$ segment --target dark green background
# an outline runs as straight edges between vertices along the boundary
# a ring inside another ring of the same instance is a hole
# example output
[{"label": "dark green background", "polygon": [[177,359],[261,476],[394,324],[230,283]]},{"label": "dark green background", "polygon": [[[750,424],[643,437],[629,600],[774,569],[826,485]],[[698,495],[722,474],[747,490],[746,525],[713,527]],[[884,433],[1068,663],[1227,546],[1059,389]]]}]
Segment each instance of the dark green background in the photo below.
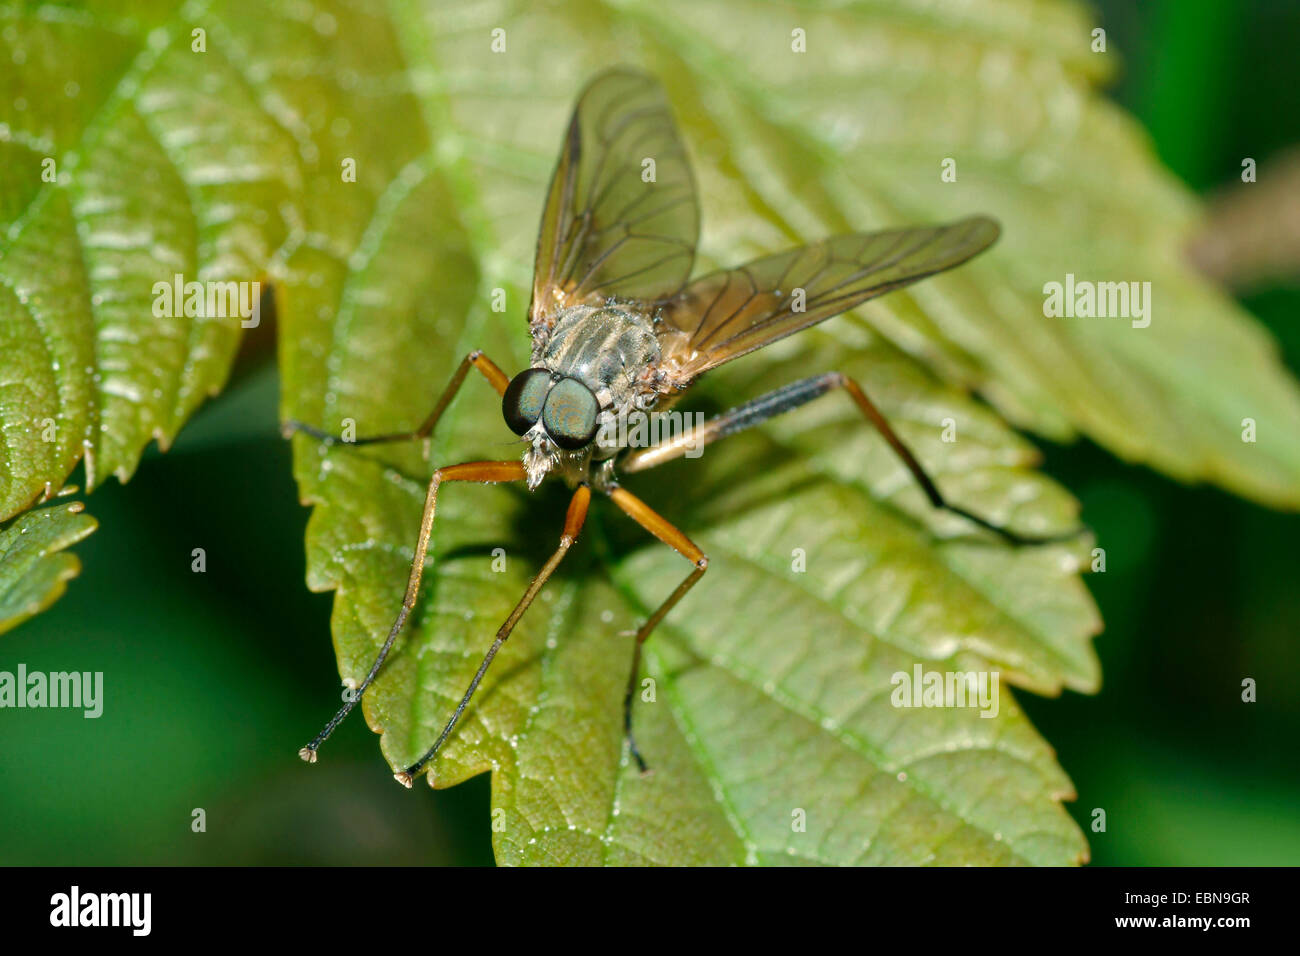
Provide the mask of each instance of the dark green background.
[{"label": "dark green background", "polygon": [[[152,450],[127,487],[110,481],[89,503],[102,528],[78,548],[86,571],[53,609],[0,639],[0,667],[106,672],[106,715],[93,721],[71,711],[5,711],[0,760],[0,863],[490,863],[487,776],[447,792],[395,786],[371,733],[356,719],[339,731],[321,764],[308,770],[294,752],[336,705],[337,673],[328,635],[331,598],[305,590],[303,540],[307,512],[297,504],[287,447],[276,433],[277,382],[265,341],[253,340],[227,395],[203,409],[165,457]],[[1106,685],[1099,695],[1047,700],[1018,695],[1080,790],[1073,811],[1099,864],[1292,864],[1300,862],[1300,689],[1300,515],[1273,513],[1216,490],[1184,487],[1085,444],[1045,448],[1048,471],[1076,492],[1108,555],[1108,571],[1089,580],[1108,626],[1098,641]],[[1164,161],[1198,191],[1236,179],[1243,155],[1261,162],[1299,141],[1300,5],[1289,0],[1170,0],[1160,3],[1113,0],[1097,5],[1125,69],[1111,93],[1145,122]],[[1264,289],[1245,302],[1280,338],[1290,368],[1300,369],[1300,289]],[[1242,704],[1239,682],[1248,675],[1259,681],[1259,702]],[[207,573],[189,570],[194,547],[207,549]],[[191,832],[191,810],[206,810],[207,833]],[[1106,809],[1107,832],[1090,832],[1091,812]]]}]

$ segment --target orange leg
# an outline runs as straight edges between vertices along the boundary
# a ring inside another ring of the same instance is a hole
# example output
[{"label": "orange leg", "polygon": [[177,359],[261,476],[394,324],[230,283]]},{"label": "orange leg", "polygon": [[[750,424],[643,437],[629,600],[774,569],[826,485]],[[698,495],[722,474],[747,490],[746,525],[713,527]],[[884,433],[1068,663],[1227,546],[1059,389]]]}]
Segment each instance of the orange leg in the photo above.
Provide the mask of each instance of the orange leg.
[{"label": "orange leg", "polygon": [[1061,534],[1042,536],[1024,535],[1002,527],[962,507],[948,502],[920,463],[859,385],[841,372],[829,372],[792,383],[760,396],[664,443],[628,453],[619,463],[619,472],[627,474],[652,468],[792,410],[836,389],[846,391],[862,414],[880,433],[913,476],[933,506],[958,515],[1016,545],[1048,544],[1075,538],[1087,529],[1080,528]]},{"label": "orange leg", "polygon": [[444,481],[463,481],[485,483],[498,483],[525,480],[526,474],[521,461],[478,461],[438,468],[433,474],[428,487],[419,533],[403,602],[387,637],[364,680],[351,697],[313,740],[299,751],[300,758],[310,763],[315,763],[317,750],[356,705],[375,678],[414,605],[422,576],[429,538],[434,521],[438,489]]},{"label": "orange leg", "polygon": [[416,430],[356,438],[350,440],[327,433],[313,426],[294,420],[287,420],[282,427],[282,434],[287,438],[296,432],[301,432],[330,444],[362,445],[428,438],[463,383],[471,367],[477,369],[488,381],[499,395],[503,395],[509,383],[509,377],[481,351],[470,352],[461,362],[431,413]]},{"label": "orange leg", "polygon": [[584,484],[578,486],[569,504],[562,534],[558,547],[533,579],[516,606],[499,629],[493,642],[456,709],[435,742],[420,759],[405,770],[394,775],[399,782],[410,789],[415,775],[434,758],[442,745],[454,729],[494,658],[536,596],[557,567],[576,539],[586,519],[591,495],[589,487]]},{"label": "orange leg", "polygon": [[637,630],[633,662],[624,701],[624,726],[631,754],[643,774],[648,768],[637,747],[632,729],[632,705],[639,672],[642,645],[666,615],[704,574],[708,566],[708,557],[685,534],[639,499],[616,484],[608,492],[611,499],[630,517],[662,542],[675,550],[694,565],[691,572]]}]

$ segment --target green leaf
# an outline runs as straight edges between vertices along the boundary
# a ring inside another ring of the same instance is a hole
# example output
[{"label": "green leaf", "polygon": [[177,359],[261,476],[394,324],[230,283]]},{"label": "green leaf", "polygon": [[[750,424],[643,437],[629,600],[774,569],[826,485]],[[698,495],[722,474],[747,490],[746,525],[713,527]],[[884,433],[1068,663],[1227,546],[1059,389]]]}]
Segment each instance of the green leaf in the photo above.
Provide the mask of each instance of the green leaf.
[{"label": "green leaf", "polygon": [[9,630],[48,607],[63,594],[68,581],[80,572],[80,563],[76,556],[63,550],[89,535],[96,527],[95,519],[84,513],[80,501],[27,512],[0,530],[0,633]]},{"label": "green leaf", "polygon": [[[108,473],[127,481],[150,439],[166,448],[202,400],[222,388],[242,329],[239,316],[204,317],[156,308],[155,282],[265,280],[274,253],[288,239],[300,145],[250,69],[240,44],[255,41],[233,9],[131,4],[95,13],[50,5],[0,9],[0,154],[5,175],[0,184],[0,508],[1,520],[58,491],[78,462],[84,462],[86,489],[93,489]],[[201,22],[210,38],[199,53],[191,31]]]},{"label": "green leaf", "polygon": [[[0,323],[7,376],[0,403],[4,439],[0,446],[0,515],[9,515],[57,487],[83,457],[88,489],[110,473],[127,480],[150,439],[166,447],[199,403],[223,384],[240,333],[240,318],[157,314],[154,284],[173,280],[254,281],[265,277],[272,254],[288,237],[285,204],[295,184],[298,145],[263,93],[222,13],[191,17],[157,4],[121,17],[45,6],[0,12],[0,57],[21,67],[7,69],[0,99],[0,151],[6,172],[0,196],[5,231],[0,253]],[[203,21],[209,36],[205,52],[192,51],[191,22]],[[54,442],[41,433],[47,419],[55,424]],[[57,183],[42,177],[52,169]]]},{"label": "green leaf", "polygon": [[[711,571],[647,645],[645,675],[656,680],[656,703],[638,703],[637,726],[654,775],[641,779],[623,752],[620,704],[633,650],[628,633],[685,575],[684,563],[599,502],[580,543],[501,653],[464,720],[437,761],[431,780],[444,786],[493,769],[496,853],[502,862],[1073,862],[1087,857],[1083,837],[1059,805],[1074,789],[1006,691],[994,718],[972,710],[900,710],[889,703],[896,672],[998,669],[1004,680],[1044,693],[1095,689],[1099,670],[1088,641],[1100,622],[1076,572],[1090,544],[1012,551],[931,510],[899,462],[846,403],[829,400],[630,484],[711,553]],[[401,430],[423,419],[464,353],[480,347],[513,372],[527,359],[523,314],[537,212],[573,93],[599,57],[555,14],[506,27],[520,50],[492,69],[485,50],[493,17],[448,34],[435,15],[406,21],[384,62],[403,60],[421,95],[402,101],[409,119],[400,129],[373,124],[345,146],[323,138],[318,194],[325,203],[366,190],[376,195],[362,234],[347,257],[309,245],[290,256],[281,312],[285,416],[362,434]],[[410,764],[437,736],[500,624],[559,537],[562,491],[451,485],[442,492],[422,594],[409,625],[363,708],[395,770]],[[987,410],[927,372],[859,320],[846,319],[709,377],[700,398],[721,407],[818,368],[839,367],[859,377],[955,500],[1025,532],[1063,530],[1077,522],[1073,501],[1030,468],[1035,452]],[[302,498],[314,507],[307,537],[310,587],[337,590],[333,627],[342,675],[353,683],[365,674],[402,598],[430,465],[416,448],[332,449],[300,436],[293,447]],[[700,170],[710,253],[726,262],[790,241],[770,224],[771,212],[737,174],[708,116],[689,98],[673,97]],[[474,376],[443,422],[430,450],[436,463],[517,455],[492,391]],[[561,84],[563,99],[518,101],[543,48],[573,48],[584,65]],[[340,184],[332,171],[349,149],[362,149],[357,184]],[[489,311],[494,288],[506,290],[507,315]],[[806,553],[808,571],[792,570],[793,549]],[[956,424],[958,442],[942,441],[945,418]],[[316,218],[317,228],[339,230],[345,220]],[[806,833],[791,827],[794,813],[806,813]]]},{"label": "green leaf", "polygon": [[[974,388],[1014,421],[1060,439],[1079,432],[1182,477],[1214,480],[1269,502],[1296,504],[1300,462],[1282,438],[1300,422],[1300,401],[1260,330],[1177,261],[1177,237],[1195,208],[1159,171],[1135,129],[1090,90],[1110,67],[1088,51],[1089,24],[1076,7],[1050,3],[974,4],[953,15],[896,1],[833,9],[711,1],[673,12],[633,1],[541,10],[516,3],[464,9],[394,5],[394,27],[345,16],[347,38],[369,37],[376,62],[399,64],[411,81],[386,88],[407,119],[400,127],[368,122],[345,145],[319,131],[321,205],[371,196],[359,242],[302,246],[288,260],[282,350],[285,416],[363,435],[410,428],[427,414],[461,356],[480,347],[512,373],[528,360],[523,315],[544,188],[576,90],[610,62],[638,62],[665,80],[695,162],[704,204],[703,265],[727,264],[831,232],[989,212],[1003,220],[1007,239],[973,264],[706,377],[698,399],[716,410],[812,371],[838,367],[858,377],[954,501],[1022,531],[1064,530],[1076,522],[1074,501],[1031,468],[1035,452],[966,392]],[[598,501],[582,539],[503,650],[429,777],[439,787],[491,769],[495,851],[507,863],[1021,862],[1059,864],[1087,859],[1085,840],[1059,805],[1074,788],[1006,691],[996,718],[968,709],[897,709],[889,703],[895,673],[996,669],[1005,681],[1041,693],[1097,688],[1096,611],[1076,573],[1092,544],[1009,550],[932,511],[892,452],[841,402],[830,399],[628,483],[711,554],[710,571],[647,643],[644,676],[655,680],[655,703],[637,702],[638,736],[655,773],[640,778],[623,751],[620,704],[633,649],[628,632],[685,576],[685,564]],[[443,490],[419,603],[363,710],[394,770],[407,766],[431,744],[472,676],[492,636],[559,537],[563,491],[452,485]],[[310,587],[337,590],[332,631],[343,677],[355,683],[365,674],[402,598],[431,463],[516,456],[492,391],[473,376],[441,425],[426,461],[416,448],[346,449],[295,439],[295,476],[312,513],[307,539]],[[1153,325],[1044,318],[1041,287],[1071,271],[1082,277],[1151,280],[1160,292]],[[1238,437],[1246,407],[1272,437],[1247,446]],[[339,184],[333,169],[360,150],[357,184]],[[349,221],[308,212],[311,227],[337,237]],[[301,111],[312,93],[285,79],[276,91]],[[805,28],[816,53],[790,53],[790,30]],[[940,160],[957,155],[959,183],[939,184]],[[323,62],[338,48],[295,34]],[[506,53],[489,52],[493,29],[505,29]],[[496,289],[506,291],[506,314],[490,311]],[[941,440],[950,420],[960,440]]]}]

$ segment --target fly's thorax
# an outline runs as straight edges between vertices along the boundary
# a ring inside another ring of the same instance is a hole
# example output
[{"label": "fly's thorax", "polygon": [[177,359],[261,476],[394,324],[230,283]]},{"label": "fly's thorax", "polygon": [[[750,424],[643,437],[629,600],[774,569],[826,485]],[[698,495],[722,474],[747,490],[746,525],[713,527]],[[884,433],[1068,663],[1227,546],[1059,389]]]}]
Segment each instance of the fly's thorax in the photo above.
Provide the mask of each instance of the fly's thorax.
[{"label": "fly's thorax", "polygon": [[617,437],[627,431],[616,426],[630,414],[646,412],[658,400],[657,367],[660,351],[651,318],[632,305],[608,301],[602,305],[583,304],[561,309],[535,324],[532,365],[511,380],[503,396],[503,411],[507,424],[530,445],[523,458],[529,487],[536,487],[548,474],[556,473],[571,481],[584,480],[592,462],[605,461],[625,446]]},{"label": "fly's thorax", "polygon": [[630,306],[610,303],[602,306],[578,305],[561,310],[556,316],[544,341],[537,343],[532,364],[581,381],[596,395],[603,410],[621,412],[636,403],[643,405],[654,398],[655,391],[648,378],[661,356],[651,317]]}]

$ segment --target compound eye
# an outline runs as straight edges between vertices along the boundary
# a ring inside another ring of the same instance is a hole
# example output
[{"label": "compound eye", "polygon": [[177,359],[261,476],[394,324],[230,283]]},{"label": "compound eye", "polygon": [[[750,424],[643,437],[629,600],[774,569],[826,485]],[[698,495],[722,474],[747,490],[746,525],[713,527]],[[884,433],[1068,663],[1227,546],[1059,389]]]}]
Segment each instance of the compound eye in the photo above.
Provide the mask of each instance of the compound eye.
[{"label": "compound eye", "polygon": [[564,378],[553,385],[546,397],[542,415],[542,422],[549,436],[560,447],[569,450],[575,450],[589,444],[596,434],[599,403],[589,388],[581,382],[572,378]]},{"label": "compound eye", "polygon": [[503,395],[502,408],[504,419],[513,432],[522,436],[535,424],[542,412],[550,386],[551,374],[547,369],[532,368],[519,373],[509,384]]}]

